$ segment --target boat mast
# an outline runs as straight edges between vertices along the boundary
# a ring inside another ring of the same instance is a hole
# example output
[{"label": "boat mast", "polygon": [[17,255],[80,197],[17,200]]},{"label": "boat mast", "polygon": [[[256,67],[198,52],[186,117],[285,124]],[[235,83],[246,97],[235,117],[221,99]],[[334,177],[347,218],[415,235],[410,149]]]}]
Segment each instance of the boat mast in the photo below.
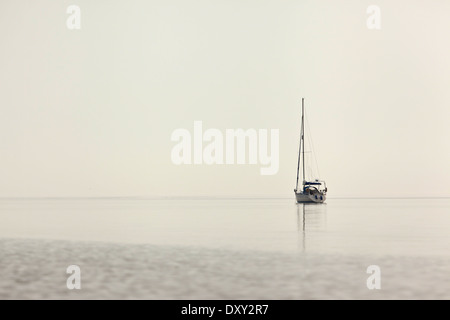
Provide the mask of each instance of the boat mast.
[{"label": "boat mast", "polygon": [[[302,150],[302,143],[304,134],[303,130],[304,130],[303,122],[303,118],[304,110],[303,112],[304,106],[304,98],[302,98],[302,121],[301,128],[300,141],[298,157],[297,173],[296,186],[295,191],[299,190],[298,189],[299,173],[300,169],[300,165]],[[303,178],[304,176],[304,146],[303,148]]]},{"label": "boat mast", "polygon": [[303,148],[302,152],[302,156],[303,174],[303,186],[306,180],[305,175],[305,152],[304,135],[304,98],[302,98],[302,135],[301,139]]}]

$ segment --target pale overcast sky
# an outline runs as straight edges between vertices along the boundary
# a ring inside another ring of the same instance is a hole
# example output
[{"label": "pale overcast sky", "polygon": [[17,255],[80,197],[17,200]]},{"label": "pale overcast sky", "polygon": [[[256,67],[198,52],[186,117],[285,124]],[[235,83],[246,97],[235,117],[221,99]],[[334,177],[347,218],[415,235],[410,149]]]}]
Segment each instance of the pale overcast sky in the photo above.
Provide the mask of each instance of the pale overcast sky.
[{"label": "pale overcast sky", "polygon": [[[0,197],[83,196],[245,196],[293,197],[295,180],[300,121],[300,100],[304,97],[321,175],[327,181],[330,197],[357,196],[450,196],[450,0],[374,1],[231,0],[97,1],[3,0],[0,4]],[[180,127],[193,131],[194,120],[202,120],[204,128],[280,129],[280,169],[277,175],[260,176],[260,165],[174,165],[171,160],[171,133]],[[366,25],[368,5],[381,7],[381,30],[369,30]],[[67,30],[68,5],[78,5],[81,9],[81,30]]]}]

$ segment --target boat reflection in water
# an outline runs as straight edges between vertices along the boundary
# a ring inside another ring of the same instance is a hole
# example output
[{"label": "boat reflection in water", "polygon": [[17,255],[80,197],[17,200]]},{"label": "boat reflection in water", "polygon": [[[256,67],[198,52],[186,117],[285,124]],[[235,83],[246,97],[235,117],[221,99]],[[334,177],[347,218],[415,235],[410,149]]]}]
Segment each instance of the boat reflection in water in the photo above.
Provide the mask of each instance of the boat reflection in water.
[{"label": "boat reflection in water", "polygon": [[305,253],[308,246],[308,251],[315,251],[320,248],[323,243],[322,237],[326,234],[327,224],[327,205],[323,203],[297,203],[297,226],[299,237],[299,248]]}]

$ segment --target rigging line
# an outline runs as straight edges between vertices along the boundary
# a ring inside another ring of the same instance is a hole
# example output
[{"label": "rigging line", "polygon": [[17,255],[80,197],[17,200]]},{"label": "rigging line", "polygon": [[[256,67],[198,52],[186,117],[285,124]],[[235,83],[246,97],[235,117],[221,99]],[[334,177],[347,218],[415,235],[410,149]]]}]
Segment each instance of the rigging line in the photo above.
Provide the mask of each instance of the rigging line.
[{"label": "rigging line", "polygon": [[[312,150],[311,148],[311,151],[307,151],[308,155],[308,163],[310,163],[311,164],[307,166],[308,179],[306,180],[310,180],[314,178],[314,168],[312,164],[313,157]],[[306,131],[308,131],[307,138],[308,147],[312,148],[311,147],[311,134],[309,133],[309,129],[307,125]],[[305,142],[305,146],[306,148],[306,144]]]},{"label": "rigging line", "polygon": [[318,177],[316,178],[320,179],[321,177],[319,168],[316,154],[313,141],[312,138],[310,126],[308,120],[308,116],[307,118],[306,113],[305,111],[305,116],[306,120],[307,128],[309,134],[308,134],[312,151],[312,157],[314,158],[317,170]]},{"label": "rigging line", "polygon": [[[310,146],[311,150],[310,154],[309,155],[309,160],[311,164],[313,163],[314,155],[312,151],[312,149],[311,144],[312,146],[311,139],[312,139],[311,136],[310,129],[307,130],[309,131],[308,138],[308,142]],[[315,169],[313,165],[310,165],[309,172],[310,170],[310,181],[312,181],[315,177]]]},{"label": "rigging line", "polygon": [[[310,141],[312,152],[312,157],[314,160],[317,172],[317,178],[320,179],[321,177],[318,162],[316,154],[312,137],[312,135],[310,132]],[[311,133],[311,129],[309,125],[308,124],[309,128],[309,129]]]},{"label": "rigging line", "polygon": [[299,151],[298,155],[297,174],[296,181],[296,185],[295,192],[297,191],[298,187],[299,176],[300,168],[301,155],[302,147],[302,140],[304,135],[303,120],[303,106],[304,100],[302,97],[302,123],[300,133]]}]

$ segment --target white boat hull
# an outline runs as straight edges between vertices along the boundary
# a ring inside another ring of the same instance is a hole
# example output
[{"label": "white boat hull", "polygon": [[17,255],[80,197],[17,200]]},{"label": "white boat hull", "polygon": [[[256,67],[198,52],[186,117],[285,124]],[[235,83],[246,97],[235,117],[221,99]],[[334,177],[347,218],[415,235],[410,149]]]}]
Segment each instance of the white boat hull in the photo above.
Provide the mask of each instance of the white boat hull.
[{"label": "white boat hull", "polygon": [[326,194],[321,193],[311,194],[295,193],[297,203],[321,203],[325,202],[326,198]]}]

